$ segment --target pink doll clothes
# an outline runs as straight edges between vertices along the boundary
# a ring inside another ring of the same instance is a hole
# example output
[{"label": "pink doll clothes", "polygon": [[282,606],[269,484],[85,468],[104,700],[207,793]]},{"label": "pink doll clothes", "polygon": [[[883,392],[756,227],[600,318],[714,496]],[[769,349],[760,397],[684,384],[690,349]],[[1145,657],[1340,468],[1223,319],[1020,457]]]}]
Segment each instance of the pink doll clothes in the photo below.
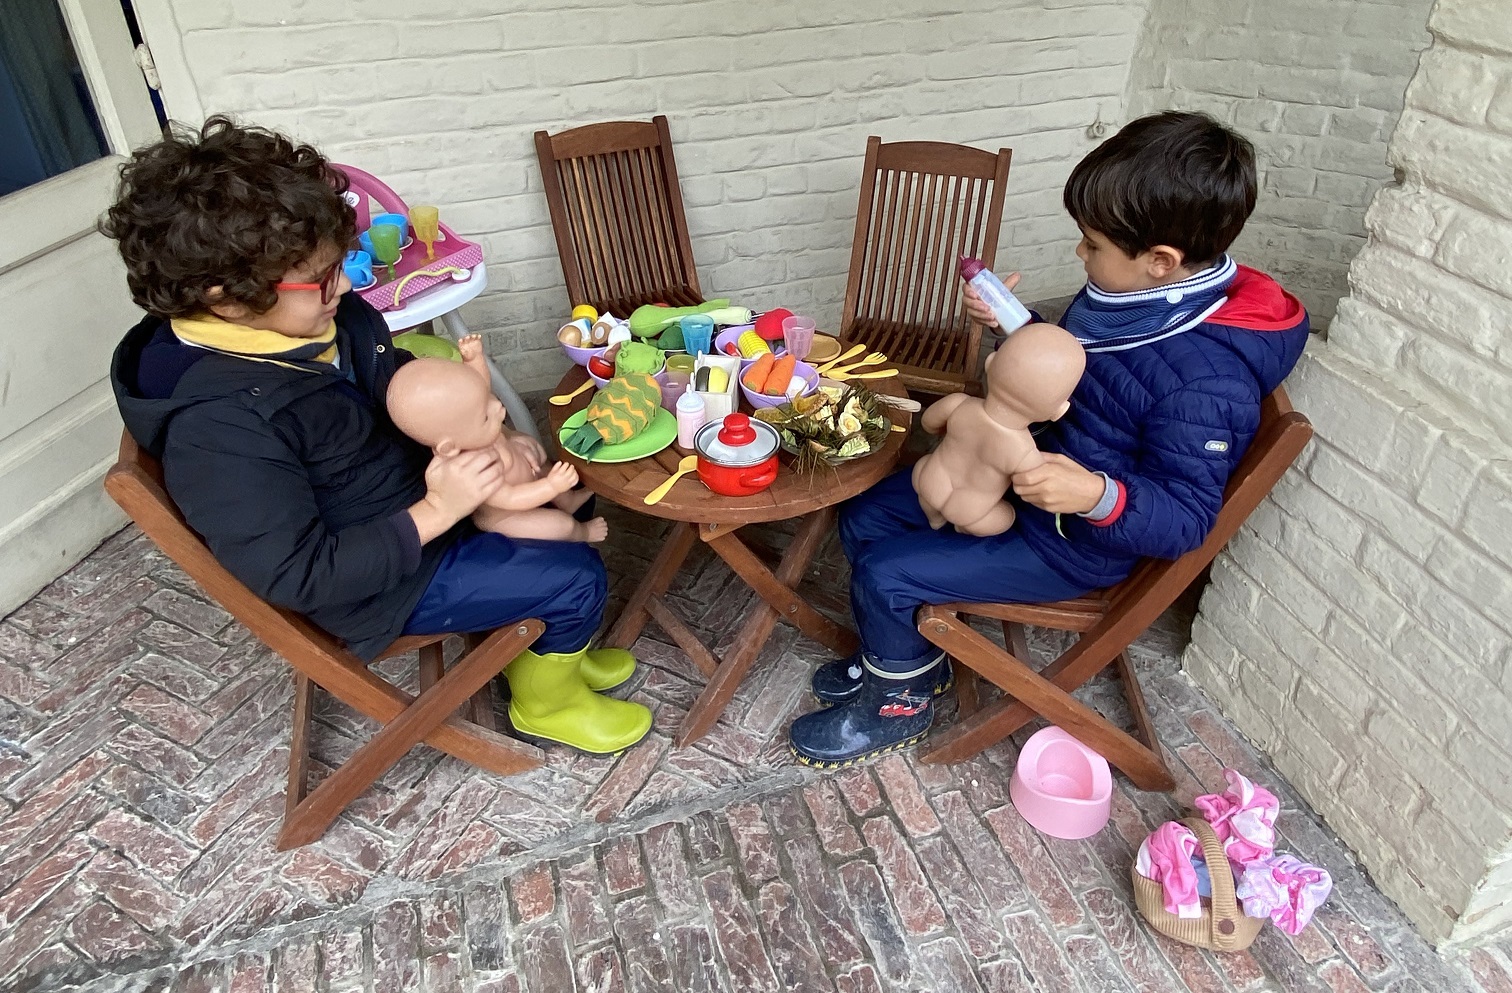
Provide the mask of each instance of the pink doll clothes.
[{"label": "pink doll clothes", "polygon": [[1327,870],[1301,861],[1292,855],[1282,853],[1247,864],[1236,891],[1247,917],[1268,918],[1289,935],[1297,935],[1308,925],[1314,913],[1327,899],[1331,891],[1331,878]]},{"label": "pink doll clothes", "polygon": [[1240,866],[1271,856],[1275,846],[1274,824],[1279,810],[1279,802],[1271,792],[1254,784],[1243,775],[1232,769],[1224,769],[1224,775],[1230,786],[1224,793],[1198,796],[1193,801],[1195,807],[1212,826],[1231,862]]},{"label": "pink doll clothes", "polygon": [[1194,855],[1201,856],[1201,845],[1191,830],[1178,822],[1169,821],[1160,825],[1140,846],[1136,860],[1136,872],[1161,884],[1166,911],[1184,919],[1200,918],[1202,911],[1198,888],[1198,877],[1191,860]]}]

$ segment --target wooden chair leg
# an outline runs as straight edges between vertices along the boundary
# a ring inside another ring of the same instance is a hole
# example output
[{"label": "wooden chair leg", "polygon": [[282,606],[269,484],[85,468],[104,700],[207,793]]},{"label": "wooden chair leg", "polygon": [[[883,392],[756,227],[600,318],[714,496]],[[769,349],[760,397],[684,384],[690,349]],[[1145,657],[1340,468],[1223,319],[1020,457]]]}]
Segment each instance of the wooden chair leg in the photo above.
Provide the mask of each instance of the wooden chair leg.
[{"label": "wooden chair leg", "polygon": [[539,635],[543,627],[538,621],[497,630],[477,649],[467,654],[448,672],[418,696],[297,805],[285,819],[276,845],[280,851],[307,844],[319,838],[346,806],[364,792],[416,744],[426,738]]},{"label": "wooden chair leg", "polygon": [[[1055,723],[1119,768],[1141,789],[1159,791],[1174,790],[1174,781],[1159,752],[1112,724],[1108,720],[1070,695],[1070,691],[1086,679],[1066,687],[1044,676],[996,646],[955,615],[931,611],[919,627],[929,640],[1002,688],[1018,702],[1007,710],[1024,715],[1012,731],[1037,715]],[[964,747],[948,733],[921,758],[927,762],[954,761],[973,755],[1002,738],[1001,734],[989,739],[980,733],[971,736]]]},{"label": "wooden chair leg", "polygon": [[[494,709],[495,699],[492,679],[483,685],[473,696],[460,715],[473,723],[490,730],[497,730],[497,721]],[[481,646],[486,639],[486,634],[471,633],[464,636],[465,649],[469,653]]]},{"label": "wooden chair leg", "polygon": [[315,685],[303,672],[295,670],[293,674],[294,691],[292,727],[286,795],[285,821],[291,817],[305,798],[308,790],[309,747]]}]

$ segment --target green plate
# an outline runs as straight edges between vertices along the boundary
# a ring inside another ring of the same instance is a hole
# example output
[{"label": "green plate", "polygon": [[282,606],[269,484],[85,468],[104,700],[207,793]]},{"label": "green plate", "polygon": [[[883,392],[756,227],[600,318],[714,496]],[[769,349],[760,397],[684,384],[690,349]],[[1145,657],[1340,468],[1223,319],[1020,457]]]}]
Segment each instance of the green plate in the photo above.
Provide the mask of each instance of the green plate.
[{"label": "green plate", "polygon": [[[615,445],[602,445],[588,461],[596,463],[619,463],[632,461],[652,455],[671,445],[676,437],[677,429],[675,415],[660,407],[651,424],[642,432],[628,441]],[[578,428],[586,422],[586,408],[569,416],[559,432],[559,442],[564,442]]]}]

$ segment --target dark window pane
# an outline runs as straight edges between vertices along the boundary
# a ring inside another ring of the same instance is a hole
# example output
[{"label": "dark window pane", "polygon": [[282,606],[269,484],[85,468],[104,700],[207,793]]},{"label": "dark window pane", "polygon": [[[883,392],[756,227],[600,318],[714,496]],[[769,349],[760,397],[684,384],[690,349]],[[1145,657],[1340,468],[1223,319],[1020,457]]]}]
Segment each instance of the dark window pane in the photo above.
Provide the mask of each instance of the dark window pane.
[{"label": "dark window pane", "polygon": [[108,148],[60,10],[52,0],[0,0],[0,197],[106,155]]}]

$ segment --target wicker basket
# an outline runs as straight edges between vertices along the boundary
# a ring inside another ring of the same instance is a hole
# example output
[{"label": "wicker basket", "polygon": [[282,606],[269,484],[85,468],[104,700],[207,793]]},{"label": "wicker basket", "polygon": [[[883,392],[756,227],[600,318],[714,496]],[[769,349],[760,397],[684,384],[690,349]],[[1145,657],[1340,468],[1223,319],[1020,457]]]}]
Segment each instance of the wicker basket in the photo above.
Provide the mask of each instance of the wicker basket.
[{"label": "wicker basket", "polygon": [[1236,900],[1233,876],[1222,844],[1207,821],[1199,817],[1188,817],[1182,821],[1196,836],[1201,844],[1211,880],[1212,896],[1209,906],[1205,906],[1200,917],[1183,919],[1165,910],[1162,884],[1140,875],[1136,868],[1130,868],[1136,903],[1141,914],[1155,930],[1180,942],[1219,952],[1238,951],[1248,948],[1267,922],[1266,918],[1255,918],[1244,915]]}]

